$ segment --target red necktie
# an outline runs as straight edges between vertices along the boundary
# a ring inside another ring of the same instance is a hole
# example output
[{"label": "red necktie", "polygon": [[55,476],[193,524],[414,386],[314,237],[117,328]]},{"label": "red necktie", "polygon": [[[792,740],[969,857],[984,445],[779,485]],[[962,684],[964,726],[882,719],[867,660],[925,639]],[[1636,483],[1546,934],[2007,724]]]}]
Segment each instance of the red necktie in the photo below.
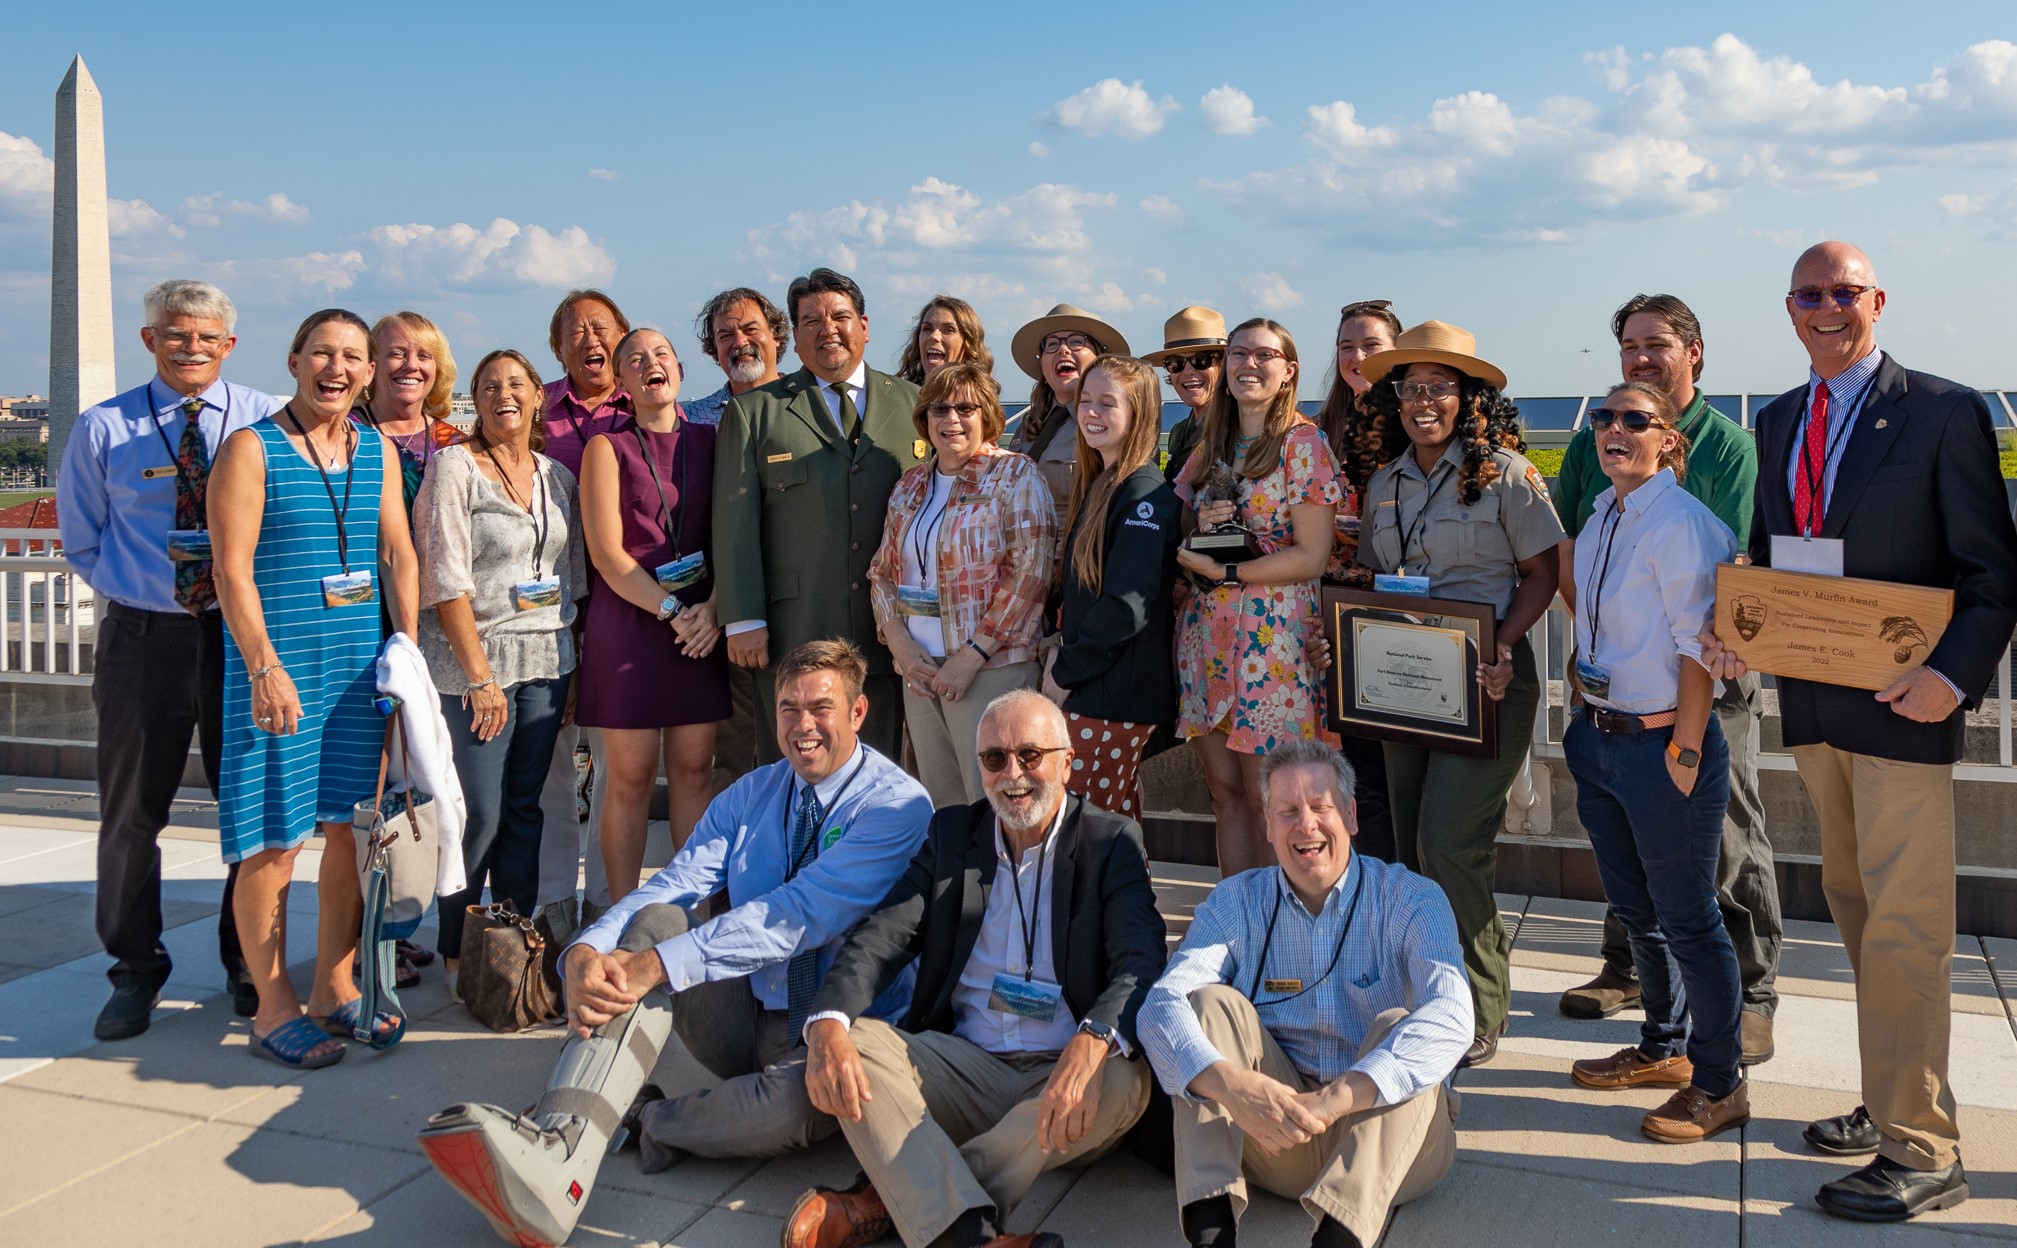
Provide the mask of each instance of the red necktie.
[{"label": "red necktie", "polygon": [[1794,500],[1795,523],[1806,536],[1821,529],[1823,523],[1829,393],[1827,382],[1819,381],[1814,391],[1803,452],[1796,476]]}]

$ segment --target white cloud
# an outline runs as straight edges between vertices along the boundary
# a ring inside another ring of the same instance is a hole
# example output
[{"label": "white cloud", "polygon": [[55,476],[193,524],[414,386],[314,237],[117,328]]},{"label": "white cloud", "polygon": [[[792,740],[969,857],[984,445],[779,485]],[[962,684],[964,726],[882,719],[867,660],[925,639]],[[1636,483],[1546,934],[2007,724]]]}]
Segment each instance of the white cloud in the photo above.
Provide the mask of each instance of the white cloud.
[{"label": "white cloud", "polygon": [[143,200],[107,199],[108,231],[111,236],[117,238],[141,237],[156,234],[179,238],[186,232],[176,223]]},{"label": "white cloud", "polygon": [[54,180],[54,162],[44,154],[36,142],[28,138],[0,132],[0,205],[12,210],[38,207],[46,213],[46,201],[52,192]]},{"label": "white cloud", "polygon": [[1184,211],[1176,202],[1166,195],[1157,194],[1140,199],[1138,207],[1146,215],[1164,220],[1181,221],[1184,217]]},{"label": "white cloud", "polygon": [[1392,145],[1396,138],[1394,130],[1384,126],[1369,128],[1357,122],[1355,106],[1345,101],[1336,101],[1329,104],[1309,107],[1303,127],[1304,136],[1336,159],[1348,162],[1361,155]]},{"label": "white cloud", "polygon": [[1031,140],[1027,146],[1027,151],[1030,156],[1037,159],[1046,159],[1052,154],[1049,146],[1039,141]]},{"label": "white cloud", "polygon": [[564,287],[607,283],[616,268],[608,252],[577,225],[553,233],[538,225],[523,226],[501,217],[481,229],[463,222],[440,228],[428,224],[384,225],[368,231],[366,237],[378,253],[377,273],[384,279],[412,287],[444,289],[491,289],[507,287]]},{"label": "white cloud", "polygon": [[1160,267],[1150,266],[1142,270],[1144,278],[1152,284],[1163,285],[1167,283],[1168,279],[1166,271]]},{"label": "white cloud", "polygon": [[1256,116],[1254,102],[1245,92],[1226,84],[1207,91],[1199,101],[1200,114],[1207,129],[1217,134],[1243,136],[1255,134],[1262,128],[1273,124],[1266,118]]},{"label": "white cloud", "polygon": [[1110,134],[1127,139],[1147,139],[1161,130],[1167,117],[1182,107],[1167,95],[1160,100],[1151,99],[1139,80],[1126,85],[1116,78],[1108,78],[1060,101],[1043,118],[1067,130],[1088,137],[1098,137]]},{"label": "white cloud", "polygon": [[864,253],[881,255],[903,268],[914,267],[919,253],[1017,253],[1051,255],[1086,253],[1093,244],[1085,222],[1086,211],[1117,206],[1115,194],[1089,192],[1067,184],[1043,183],[1010,198],[988,201],[962,186],[929,176],[894,203],[856,201],[824,211],[798,211],[779,224],[749,232],[750,248],[757,259],[789,266],[799,260],[854,267]]},{"label": "white cloud", "polygon": [[1301,306],[1305,301],[1304,296],[1293,288],[1280,272],[1266,271],[1248,275],[1241,280],[1240,289],[1248,301],[1265,312],[1278,313]]},{"label": "white cloud", "polygon": [[212,228],[221,226],[226,218],[270,220],[277,223],[295,225],[308,223],[311,215],[307,208],[292,201],[284,193],[274,192],[255,202],[240,200],[227,200],[221,192],[213,192],[206,195],[186,198],[176,212],[185,225]]},{"label": "white cloud", "polygon": [[223,261],[218,279],[233,290],[243,292],[238,299],[270,305],[290,305],[309,298],[327,299],[352,288],[370,267],[361,251],[348,248],[340,252],[317,251],[293,257]]},{"label": "white cloud", "polygon": [[597,167],[587,170],[587,177],[591,180],[603,182],[615,182],[621,180],[621,176],[618,172],[605,168]]}]

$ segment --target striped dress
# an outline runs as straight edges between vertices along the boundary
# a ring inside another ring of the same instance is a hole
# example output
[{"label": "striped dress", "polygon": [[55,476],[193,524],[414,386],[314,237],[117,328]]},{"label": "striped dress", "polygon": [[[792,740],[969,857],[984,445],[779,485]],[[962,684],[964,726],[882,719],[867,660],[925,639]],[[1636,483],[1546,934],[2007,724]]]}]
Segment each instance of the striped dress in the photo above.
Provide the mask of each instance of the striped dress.
[{"label": "striped dress", "polygon": [[[266,465],[264,511],[252,568],[270,640],[299,694],[303,712],[297,733],[285,737],[262,731],[254,724],[247,665],[235,639],[226,631],[224,729],[219,797],[222,857],[232,863],[265,850],[295,848],[312,834],[318,821],[349,823],[353,804],[372,796],[385,722],[375,709],[375,662],[381,639],[380,606],[374,601],[328,608],[323,600],[322,577],[345,571],[339,558],[335,512],[320,474],[287,440],[281,417],[252,425],[263,446]],[[346,527],[350,571],[368,571],[378,581],[377,534],[384,461],[381,438],[363,429],[349,474],[354,474]],[[345,495],[345,471],[329,474],[338,501]]]}]

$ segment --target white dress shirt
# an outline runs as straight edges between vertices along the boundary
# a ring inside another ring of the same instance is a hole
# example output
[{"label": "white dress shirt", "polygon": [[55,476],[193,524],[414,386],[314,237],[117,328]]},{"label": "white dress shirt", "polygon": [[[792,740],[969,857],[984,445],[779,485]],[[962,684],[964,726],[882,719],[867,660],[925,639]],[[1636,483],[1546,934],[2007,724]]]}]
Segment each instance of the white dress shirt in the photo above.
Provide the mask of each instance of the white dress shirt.
[{"label": "white dress shirt", "polygon": [[[997,819],[994,834],[998,866],[975,944],[951,996],[955,1034],[996,1054],[1061,1051],[1079,1027],[1062,995],[1053,954],[1052,913],[1055,904],[1052,886],[1058,837],[1068,803],[1062,803],[1042,841],[1012,864]],[[997,973],[1046,985],[1059,992],[1056,1013],[1048,1024],[988,1007]],[[1031,943],[1026,957],[1025,940]]]}]

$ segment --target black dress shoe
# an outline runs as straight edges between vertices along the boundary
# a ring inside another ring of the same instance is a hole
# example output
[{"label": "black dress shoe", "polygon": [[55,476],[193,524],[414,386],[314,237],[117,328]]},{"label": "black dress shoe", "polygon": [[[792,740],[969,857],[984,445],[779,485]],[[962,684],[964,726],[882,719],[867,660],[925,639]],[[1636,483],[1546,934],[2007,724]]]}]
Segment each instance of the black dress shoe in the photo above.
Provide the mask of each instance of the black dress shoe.
[{"label": "black dress shoe", "polygon": [[1876,1152],[1881,1142],[1881,1134],[1874,1124],[1865,1106],[1859,1105],[1851,1113],[1810,1123],[1803,1132],[1803,1140],[1818,1151],[1833,1155],[1850,1155]]},{"label": "black dress shoe", "polygon": [[1475,1037],[1459,1064],[1460,1068],[1481,1066],[1488,1063],[1495,1057],[1504,1028],[1503,1024],[1483,1034]]},{"label": "black dress shoe", "polygon": [[101,1041],[112,1041],[138,1036],[147,1030],[151,1021],[151,1012],[161,999],[158,986],[128,984],[117,987],[97,1017],[94,1027],[94,1037]]},{"label": "black dress shoe", "polygon": [[1819,1188],[1816,1201],[1825,1212],[1848,1219],[1869,1222],[1895,1222],[1907,1220],[1925,1211],[1951,1208],[1967,1200],[1970,1194],[1960,1160],[1941,1170],[1913,1170],[1880,1156],[1858,1171]]}]

